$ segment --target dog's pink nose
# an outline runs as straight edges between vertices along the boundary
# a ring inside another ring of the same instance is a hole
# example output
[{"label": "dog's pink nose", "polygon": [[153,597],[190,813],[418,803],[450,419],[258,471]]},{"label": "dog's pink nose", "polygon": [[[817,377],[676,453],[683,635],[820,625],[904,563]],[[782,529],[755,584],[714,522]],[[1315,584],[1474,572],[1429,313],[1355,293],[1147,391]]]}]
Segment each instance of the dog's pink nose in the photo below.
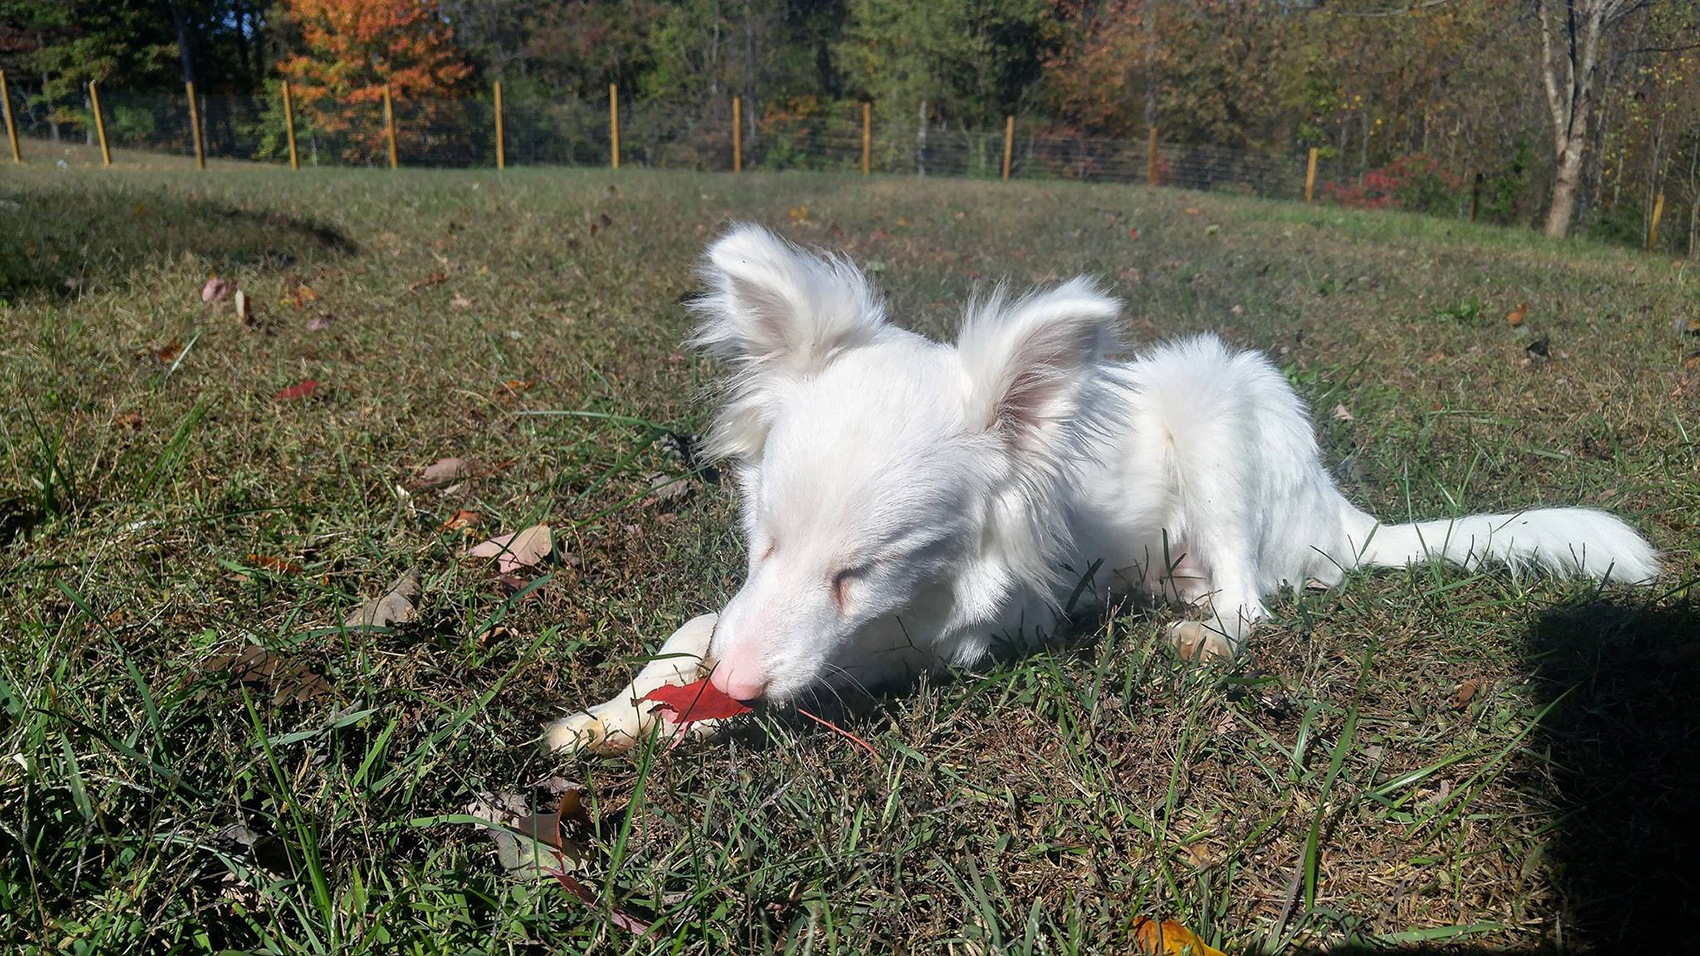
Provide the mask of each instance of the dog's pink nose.
[{"label": "dog's pink nose", "polygon": [[757,667],[747,666],[733,666],[721,661],[719,666],[715,667],[710,677],[711,685],[728,696],[741,701],[752,701],[758,699],[765,693],[768,683],[766,676]]}]

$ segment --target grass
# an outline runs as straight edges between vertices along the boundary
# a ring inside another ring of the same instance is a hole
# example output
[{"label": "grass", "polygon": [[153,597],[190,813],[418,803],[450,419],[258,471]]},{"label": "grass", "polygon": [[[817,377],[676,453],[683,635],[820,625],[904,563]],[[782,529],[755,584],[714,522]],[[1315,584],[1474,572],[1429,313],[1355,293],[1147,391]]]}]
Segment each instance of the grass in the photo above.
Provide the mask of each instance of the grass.
[{"label": "grass", "polygon": [[[1174,918],[1230,952],[1294,952],[1330,946],[1580,950],[1686,936],[1694,921],[1697,617],[1689,592],[1700,503],[1700,343],[1676,328],[1700,303],[1688,270],[1662,258],[1438,220],[1116,186],[562,170],[490,172],[100,168],[7,168],[0,192],[0,924],[9,948],[60,952],[1128,951],[1138,917]],[[1307,398],[1349,496],[1390,520],[1583,501],[1626,513],[1669,554],[1670,574],[1645,593],[1424,566],[1283,599],[1237,668],[1193,668],[1159,647],[1165,611],[1128,606],[1086,622],[1067,645],[825,715],[878,749],[881,760],[812,722],[770,713],[730,739],[627,760],[555,761],[534,746],[543,721],[614,691],[659,638],[735,589],[741,564],[728,487],[691,474],[688,498],[654,495],[652,476],[684,473],[662,437],[701,428],[714,367],[680,350],[696,255],[728,218],[762,220],[803,241],[843,247],[872,270],[902,322],[943,335],[977,281],[1037,282],[1090,271],[1114,283],[1137,341],[1206,329],[1272,352]],[[517,793],[541,806],[563,779],[588,788],[592,829],[581,881],[606,902],[597,912],[550,883],[510,880],[465,808],[482,793]],[[556,530],[560,554],[536,587],[516,594],[456,555],[471,540],[544,520]],[[421,572],[420,620],[391,630],[345,630],[338,623],[411,567]],[[198,296],[210,272],[236,280],[257,305],[252,328]],[[423,488],[417,470],[445,455],[472,462],[472,478]],[[641,941],[613,923],[611,905],[655,922]],[[308,377],[323,383],[307,401],[273,398]],[[462,507],[482,515],[470,531],[442,530]],[[266,652],[247,670],[230,662],[250,644]],[[1523,331],[1501,317],[1527,301]],[[1543,334],[1550,360],[1525,352]]]}]

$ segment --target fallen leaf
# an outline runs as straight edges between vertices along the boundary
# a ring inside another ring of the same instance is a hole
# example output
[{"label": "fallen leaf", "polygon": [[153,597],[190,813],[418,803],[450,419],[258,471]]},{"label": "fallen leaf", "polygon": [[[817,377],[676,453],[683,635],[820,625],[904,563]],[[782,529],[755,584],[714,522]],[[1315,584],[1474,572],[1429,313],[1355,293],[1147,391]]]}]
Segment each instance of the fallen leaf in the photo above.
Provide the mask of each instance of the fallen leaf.
[{"label": "fallen leaf", "polygon": [[1135,925],[1135,936],[1141,952],[1153,956],[1188,953],[1194,956],[1224,956],[1220,951],[1208,945],[1183,924],[1173,921],[1158,922],[1147,918],[1141,918]]},{"label": "fallen leaf", "polygon": [[119,422],[132,429],[140,429],[145,423],[145,418],[137,411],[131,411],[118,419]]},{"label": "fallen leaf", "polygon": [[202,672],[222,672],[243,683],[267,686],[271,689],[274,704],[305,701],[330,693],[333,687],[324,676],[315,672],[306,657],[277,654],[257,645],[247,645],[238,652],[214,655],[202,663]]},{"label": "fallen leaf", "polygon": [[649,477],[650,490],[655,501],[662,504],[674,503],[689,497],[693,490],[689,481],[684,478],[657,472]]},{"label": "fallen leaf", "polygon": [[1520,327],[1523,323],[1528,310],[1528,303],[1519,303],[1517,307],[1507,314],[1506,319],[1508,326],[1515,328]]},{"label": "fallen leaf", "polygon": [[159,363],[168,365],[176,361],[183,351],[183,347],[180,341],[172,341],[171,343],[155,351],[155,357]]},{"label": "fallen leaf", "polygon": [[496,558],[499,574],[513,574],[521,569],[535,566],[552,551],[552,533],[548,525],[538,524],[516,532],[490,539],[464,552],[462,557],[483,558]]},{"label": "fallen leaf", "polygon": [[555,810],[543,813],[531,812],[524,797],[516,793],[479,793],[465,808],[467,814],[478,819],[497,847],[499,863],[509,875],[518,879],[535,879],[568,868],[581,869],[590,859],[590,845],[579,836],[563,833],[570,825],[577,835],[586,833],[594,828],[583,808],[582,787],[569,783]]},{"label": "fallen leaf", "polygon": [[320,315],[309,318],[305,324],[305,331],[310,332],[317,332],[328,328],[334,323],[334,317],[327,315]]},{"label": "fallen leaf", "polygon": [[751,708],[714,687],[706,677],[685,685],[664,685],[651,691],[640,699],[657,702],[658,710],[669,711],[668,718],[671,723],[681,727],[700,721],[725,719],[750,712]]},{"label": "fallen leaf", "polygon": [[304,400],[312,397],[321,385],[317,380],[308,378],[295,385],[284,388],[275,393],[275,399],[279,401],[285,401]]},{"label": "fallen leaf", "polygon": [[[564,889],[594,909],[602,910],[603,906],[596,895],[575,878],[561,870],[550,871]],[[650,922],[617,907],[608,908],[609,919],[614,926],[640,936],[647,934],[651,926]]]},{"label": "fallen leaf", "polygon": [[211,276],[203,287],[202,294],[203,302],[214,303],[221,301],[234,289],[235,285],[220,278],[216,274]]},{"label": "fallen leaf", "polygon": [[440,531],[450,532],[474,526],[479,522],[481,516],[479,512],[461,508],[440,526]]},{"label": "fallen leaf", "polygon": [[1479,688],[1479,682],[1473,679],[1461,683],[1454,691],[1454,700],[1457,706],[1462,707],[1467,706],[1475,696]]},{"label": "fallen leaf", "polygon": [[533,380],[508,380],[496,388],[495,397],[499,400],[506,402],[512,402],[531,389],[534,384]]},{"label": "fallen leaf", "polygon": [[463,295],[457,293],[451,300],[451,306],[460,309],[464,309],[471,308],[474,303]]},{"label": "fallen leaf", "polygon": [[446,281],[448,277],[446,273],[439,271],[431,273],[424,279],[413,282],[409,286],[409,291],[414,291],[422,287],[438,284]]},{"label": "fallen leaf", "polygon": [[1137,240],[1140,235],[1140,231],[1138,227],[1129,227],[1128,234],[1129,238]]},{"label": "fallen leaf", "polygon": [[347,618],[344,623],[345,628],[368,627],[389,627],[410,623],[416,619],[417,615],[414,599],[419,596],[420,586],[417,571],[410,570],[393,583],[385,594],[369,600]]},{"label": "fallen leaf", "polygon": [[250,564],[283,574],[300,574],[303,570],[299,565],[280,557],[248,553],[247,560]]},{"label": "fallen leaf", "polygon": [[1188,216],[1195,217],[1201,215],[1201,211],[1195,207],[1186,207],[1184,210],[1184,214]]},{"label": "fallen leaf", "polygon": [[458,480],[467,476],[471,470],[469,464],[463,459],[456,457],[444,457],[422,469],[420,480],[428,484],[438,484]]},{"label": "fallen leaf", "polygon": [[307,302],[317,301],[319,298],[315,291],[305,284],[300,284],[296,290],[294,297],[295,306],[298,310],[304,307]]},{"label": "fallen leaf", "polygon": [[239,289],[234,292],[234,306],[237,317],[245,325],[250,323],[253,316],[246,293]]}]

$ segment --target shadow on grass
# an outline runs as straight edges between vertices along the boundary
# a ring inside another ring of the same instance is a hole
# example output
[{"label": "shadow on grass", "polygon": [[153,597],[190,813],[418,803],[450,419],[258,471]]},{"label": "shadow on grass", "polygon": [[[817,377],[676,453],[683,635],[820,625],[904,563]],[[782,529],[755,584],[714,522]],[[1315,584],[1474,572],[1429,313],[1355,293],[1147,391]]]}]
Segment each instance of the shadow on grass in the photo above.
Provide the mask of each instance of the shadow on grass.
[{"label": "shadow on grass", "polygon": [[1545,755],[1561,804],[1547,850],[1562,892],[1567,925],[1575,927],[1582,938],[1564,942],[1605,951],[1632,949],[1657,941],[1689,938],[1700,919],[1700,794],[1700,609],[1687,599],[1644,605],[1598,600],[1559,606],[1541,615],[1529,634],[1529,662],[1546,701],[1558,701],[1543,722]]},{"label": "shadow on grass", "polygon": [[233,204],[168,189],[106,183],[88,189],[86,179],[74,182],[48,188],[30,186],[0,191],[0,251],[0,298],[15,299],[32,294],[67,297],[112,285],[142,268],[162,266],[187,254],[220,269],[241,263],[287,269],[298,263],[355,253],[355,244],[334,226],[252,203]]}]

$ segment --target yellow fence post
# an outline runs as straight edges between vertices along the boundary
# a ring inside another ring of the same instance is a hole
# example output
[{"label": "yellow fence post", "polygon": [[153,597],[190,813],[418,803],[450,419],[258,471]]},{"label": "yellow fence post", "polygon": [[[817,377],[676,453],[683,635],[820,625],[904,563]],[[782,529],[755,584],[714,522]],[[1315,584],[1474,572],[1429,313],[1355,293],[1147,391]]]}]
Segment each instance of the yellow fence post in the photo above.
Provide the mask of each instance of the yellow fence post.
[{"label": "yellow fence post", "polygon": [[734,172],[741,172],[742,166],[741,139],[741,97],[734,96],[732,100],[732,111],[734,168]]},{"label": "yellow fence post", "polygon": [[1305,186],[1305,202],[1309,205],[1313,200],[1319,152],[1318,148],[1313,147],[1309,149]]},{"label": "yellow fence post", "polygon": [[200,116],[196,94],[193,82],[186,82],[186,86],[189,103],[192,132],[197,169],[205,169],[204,144],[202,134]]},{"label": "yellow fence post", "polygon": [[14,164],[21,164],[22,160],[13,116],[9,99],[9,94],[4,71],[0,69],[0,112],[3,116]]},{"label": "yellow fence post", "polygon": [[1646,246],[1649,251],[1653,250],[1656,244],[1659,226],[1665,201],[1664,194],[1660,191],[1657,195],[1647,236]]},{"label": "yellow fence post", "polygon": [[1006,117],[1006,123],[1002,167],[1002,181],[1008,181],[1010,176],[1014,129],[1015,125],[1015,117],[1011,114]]},{"label": "yellow fence post", "polygon": [[384,112],[388,150],[389,165],[392,170],[398,168],[398,158],[396,138],[396,128],[394,119],[392,94],[390,86],[386,83],[383,93]]},{"label": "yellow fence post", "polygon": [[862,137],[862,170],[865,176],[871,176],[871,102],[864,101],[862,113],[863,122]]},{"label": "yellow fence post", "polygon": [[494,110],[496,159],[498,170],[505,170],[505,145],[504,138],[502,88],[500,81],[495,81],[494,86]]},{"label": "yellow fence post", "polygon": [[104,126],[104,120],[98,97],[97,84],[91,81],[88,86],[92,110],[103,161],[103,166],[109,167],[112,165],[110,152]]},{"label": "yellow fence post", "polygon": [[282,95],[289,160],[291,169],[298,169],[299,165],[294,126],[291,88],[288,80],[283,80],[282,85]]},{"label": "yellow fence post", "polygon": [[610,131],[611,155],[611,168],[618,170],[620,162],[619,135],[618,94],[617,84],[611,83],[609,89]]},{"label": "yellow fence post", "polygon": [[1149,132],[1147,179],[1148,185],[1154,187],[1158,185],[1158,128],[1152,127]]}]

